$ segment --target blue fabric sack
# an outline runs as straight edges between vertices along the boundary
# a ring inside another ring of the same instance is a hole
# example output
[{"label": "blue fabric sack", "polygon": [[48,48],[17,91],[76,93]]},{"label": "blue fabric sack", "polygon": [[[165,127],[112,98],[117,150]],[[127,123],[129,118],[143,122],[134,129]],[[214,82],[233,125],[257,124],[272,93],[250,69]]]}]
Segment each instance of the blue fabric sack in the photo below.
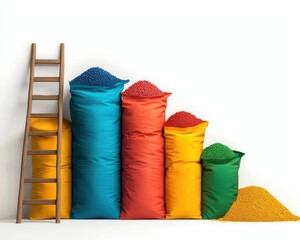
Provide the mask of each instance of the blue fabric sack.
[{"label": "blue fabric sack", "polygon": [[[99,68],[92,68],[70,82],[71,99],[70,102],[70,109],[72,121],[72,133],[73,137],[72,146],[73,176],[72,207],[71,218],[76,219],[90,219],[99,218],[118,219],[120,216],[120,197],[121,193],[120,180],[120,154],[121,132],[121,93],[127,80],[116,79],[113,75],[107,75],[113,80],[109,86],[110,80],[98,78],[100,73],[109,74],[109,73]],[[90,74],[87,79],[87,73]]]}]

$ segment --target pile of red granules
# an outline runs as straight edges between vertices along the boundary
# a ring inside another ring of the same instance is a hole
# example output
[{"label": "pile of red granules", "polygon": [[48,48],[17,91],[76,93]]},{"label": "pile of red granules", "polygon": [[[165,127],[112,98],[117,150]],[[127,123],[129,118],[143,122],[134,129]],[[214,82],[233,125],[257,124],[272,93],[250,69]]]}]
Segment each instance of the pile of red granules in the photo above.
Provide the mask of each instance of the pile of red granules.
[{"label": "pile of red granules", "polygon": [[202,120],[198,118],[194,115],[188,112],[184,111],[179,111],[181,112],[176,112],[175,114],[171,115],[165,123],[164,125],[168,127],[172,127],[185,128],[195,126],[203,122]]},{"label": "pile of red granules", "polygon": [[148,81],[144,80],[140,80],[132,85],[126,90],[121,94],[124,96],[143,97],[156,97],[163,96],[165,93],[161,91],[158,87]]}]

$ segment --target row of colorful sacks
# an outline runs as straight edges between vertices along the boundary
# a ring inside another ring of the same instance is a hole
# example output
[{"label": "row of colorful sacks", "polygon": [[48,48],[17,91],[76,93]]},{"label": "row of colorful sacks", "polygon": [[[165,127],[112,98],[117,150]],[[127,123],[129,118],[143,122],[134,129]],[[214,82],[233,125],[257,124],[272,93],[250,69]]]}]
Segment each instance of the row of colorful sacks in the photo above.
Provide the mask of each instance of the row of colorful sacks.
[{"label": "row of colorful sacks", "polygon": [[[238,188],[238,174],[242,152],[234,151],[222,144],[217,143],[202,149],[208,123],[187,112],[177,112],[165,120],[165,114],[169,93],[163,92],[148,81],[139,81],[123,91],[124,85],[129,80],[121,80],[100,68],[91,68],[70,82],[71,99],[70,108],[72,123],[63,119],[61,171],[62,187],[61,218],[94,219],[100,218],[109,219],[216,219],[224,216],[236,199]],[[44,156],[34,155],[32,159],[32,178],[55,178],[55,156]],[[56,191],[55,184],[43,183],[32,184],[32,199],[55,199]],[[55,205],[32,205],[30,209],[30,220],[55,218]],[[32,150],[50,150],[56,148],[56,136],[32,136]],[[57,127],[57,118],[36,118],[31,121],[31,131],[55,131]]]}]

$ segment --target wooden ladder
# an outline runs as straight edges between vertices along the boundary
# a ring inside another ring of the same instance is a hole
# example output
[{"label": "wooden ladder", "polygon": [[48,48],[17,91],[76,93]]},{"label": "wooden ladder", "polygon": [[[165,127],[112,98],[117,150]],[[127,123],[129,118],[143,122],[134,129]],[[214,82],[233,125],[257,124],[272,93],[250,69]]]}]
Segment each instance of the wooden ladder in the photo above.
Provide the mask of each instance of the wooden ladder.
[{"label": "wooden ladder", "polygon": [[[59,59],[36,59],[36,44],[33,42],[31,53],[30,78],[28,96],[27,114],[25,128],[22,156],[19,191],[16,222],[21,224],[22,220],[23,205],[56,205],[56,223],[60,223],[61,193],[61,183],[60,170],[62,133],[63,111],[63,97],[64,75],[64,44],[60,43],[60,55]],[[26,178],[26,164],[28,155],[56,155],[56,178]],[[42,200],[38,200],[32,199],[24,200],[24,187],[25,183],[56,183],[56,199]],[[28,141],[30,136],[57,136],[57,150],[28,150]],[[30,126],[31,118],[58,118],[58,127],[56,132],[36,132],[30,131]],[[58,95],[33,95],[33,90],[34,82],[59,82],[59,91]],[[57,100],[58,113],[32,113],[32,100]],[[59,77],[35,77],[35,65],[59,65]]]}]

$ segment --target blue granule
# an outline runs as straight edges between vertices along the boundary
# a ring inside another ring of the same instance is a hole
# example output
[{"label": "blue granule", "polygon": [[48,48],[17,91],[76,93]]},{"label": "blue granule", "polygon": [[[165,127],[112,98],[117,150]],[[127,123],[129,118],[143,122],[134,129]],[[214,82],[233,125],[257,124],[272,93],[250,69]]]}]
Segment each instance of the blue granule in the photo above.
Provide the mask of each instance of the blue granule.
[{"label": "blue granule", "polygon": [[119,82],[124,81],[104,70],[98,67],[92,67],[75,78],[71,81],[72,83],[81,84],[92,86],[112,86]]}]

